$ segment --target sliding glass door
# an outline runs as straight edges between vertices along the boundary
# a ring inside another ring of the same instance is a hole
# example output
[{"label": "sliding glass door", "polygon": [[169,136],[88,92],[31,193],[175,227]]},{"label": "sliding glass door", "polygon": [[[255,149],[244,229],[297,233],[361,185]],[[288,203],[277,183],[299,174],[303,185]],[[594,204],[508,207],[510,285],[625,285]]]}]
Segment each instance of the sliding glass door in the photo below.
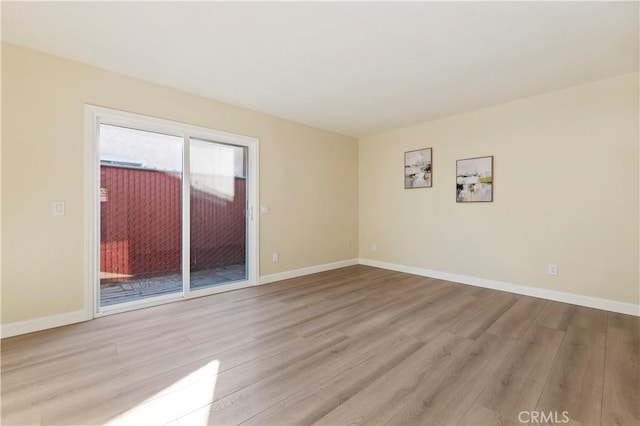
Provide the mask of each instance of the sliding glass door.
[{"label": "sliding glass door", "polygon": [[182,293],[182,230],[181,217],[182,183],[182,152],[183,138],[157,133],[103,124],[100,128],[100,303],[101,307],[134,302],[144,299]]},{"label": "sliding glass door", "polygon": [[247,148],[197,139],[191,139],[190,145],[190,288],[193,290],[247,279],[247,223],[246,219],[247,205],[246,166]]},{"label": "sliding glass door", "polygon": [[251,167],[254,145],[238,136],[222,133],[218,135],[184,125],[186,129],[158,125],[153,121],[124,120],[120,117],[98,117],[96,121],[96,148],[99,164],[96,179],[98,193],[96,217],[97,314],[119,311],[170,300],[191,297],[249,285],[255,283],[256,225],[252,226],[252,209],[255,192]]}]

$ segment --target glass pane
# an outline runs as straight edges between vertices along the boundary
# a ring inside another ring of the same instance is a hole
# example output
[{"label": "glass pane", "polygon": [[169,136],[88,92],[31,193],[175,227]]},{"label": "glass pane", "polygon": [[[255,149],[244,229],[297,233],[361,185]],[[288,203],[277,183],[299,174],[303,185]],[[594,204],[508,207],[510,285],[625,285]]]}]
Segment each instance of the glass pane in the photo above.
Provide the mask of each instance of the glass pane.
[{"label": "glass pane", "polygon": [[221,144],[192,138],[190,145],[190,172],[191,184],[190,207],[190,254],[191,290],[247,279],[246,256],[247,249],[246,202],[246,165],[247,153],[245,147]]},{"label": "glass pane", "polygon": [[182,138],[168,135],[109,125],[100,125],[100,307],[108,306],[163,295],[182,292],[181,248],[182,244],[181,204],[182,184]]}]

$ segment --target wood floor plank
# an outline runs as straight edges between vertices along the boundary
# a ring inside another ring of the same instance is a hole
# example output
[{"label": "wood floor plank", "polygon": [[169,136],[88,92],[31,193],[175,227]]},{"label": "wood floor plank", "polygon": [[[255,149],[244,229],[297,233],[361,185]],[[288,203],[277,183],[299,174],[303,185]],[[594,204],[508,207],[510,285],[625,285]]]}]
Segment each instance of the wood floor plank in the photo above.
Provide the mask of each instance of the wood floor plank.
[{"label": "wood floor plank", "polygon": [[489,333],[516,339],[520,338],[532,324],[532,320],[539,314],[545,304],[544,300],[523,296],[486,331]]},{"label": "wood floor plank", "polygon": [[581,424],[600,424],[602,403],[606,334],[601,332],[570,325],[567,330],[557,357],[537,406],[538,411],[560,413],[567,411],[569,418]]},{"label": "wood floor plank", "polygon": [[[340,343],[284,370],[279,374],[244,388],[201,409],[208,412],[208,424],[238,424],[268,409],[282,400],[304,391],[311,383],[317,389],[330,380],[341,375],[341,371],[349,371],[365,363],[370,367],[367,371],[379,371],[390,363],[396,363],[414,352],[423,345],[417,340],[400,336],[387,336],[380,339],[363,338]],[[202,413],[196,412],[179,419],[180,424],[193,424],[190,419],[202,417]],[[386,362],[382,360],[381,353],[386,353]]]},{"label": "wood floor plank", "polygon": [[326,300],[313,306],[308,306],[294,313],[273,318],[269,321],[255,321],[246,327],[247,332],[253,336],[258,337],[279,332],[281,331],[335,312],[339,312],[356,306],[364,300],[364,298],[359,300],[342,299],[338,301],[330,301]]},{"label": "wood floor plank", "polygon": [[474,426],[501,425],[523,425],[527,423],[520,423],[517,419],[510,419],[499,413],[497,413],[479,404],[473,404],[460,420],[459,424],[463,425]]},{"label": "wood floor plank", "polygon": [[640,318],[375,268],[358,265],[259,286],[100,318],[88,322],[1,340],[1,424],[47,424],[172,425],[225,423],[272,424],[518,424],[518,410],[534,406],[538,412],[569,411],[572,424],[638,424]]},{"label": "wood floor plank", "polygon": [[308,320],[294,326],[295,332],[301,336],[306,337],[331,328],[339,326],[350,319],[361,316],[381,308],[381,307],[394,301],[390,298],[386,301],[382,302],[378,300],[374,300],[367,298],[356,304],[339,311],[335,311],[330,314]]},{"label": "wood floor plank", "polygon": [[20,375],[16,379],[20,386],[2,389],[2,396],[4,412],[11,412],[23,405],[28,406],[31,399],[38,398],[45,401],[68,393],[72,395],[83,390],[92,388],[96,382],[123,384],[126,380],[119,381],[124,376],[129,380],[129,373],[141,374],[146,373],[152,375],[157,369],[162,370],[168,366],[179,367],[178,361],[182,361],[187,364],[195,362],[211,353],[222,352],[246,343],[246,335],[232,333],[210,345],[195,346],[184,337],[179,339],[182,344],[177,344],[172,340],[163,340],[157,343],[147,341],[149,349],[141,348],[135,353],[118,354],[107,358],[95,358],[90,362],[79,364],[71,371],[53,369],[40,380],[25,380],[20,383]]},{"label": "wood floor plank", "polygon": [[[206,407],[214,401],[224,399],[260,382],[264,378],[279,374],[293,364],[307,360],[311,354],[317,351],[321,352],[326,351],[327,341],[316,341],[315,346],[309,342],[304,349],[300,346],[294,356],[294,351],[280,354],[264,359],[259,358],[253,361],[225,371],[220,372],[226,360],[222,359],[212,360],[209,365],[194,371],[188,375],[188,380],[183,379],[176,382],[169,387],[164,388],[162,392],[119,414],[118,419],[125,424],[135,425],[144,424],[163,424],[169,420],[174,420],[202,407]],[[96,410],[96,415],[105,415],[105,409]],[[64,416],[64,422],[69,423],[75,420]],[[126,398],[131,397],[131,389],[128,388]],[[83,419],[88,415],[83,413]],[[335,347],[337,343],[328,347]],[[247,411],[252,407],[246,407]]]},{"label": "wood floor plank", "polygon": [[632,336],[640,336],[640,318],[634,316],[611,312],[608,312],[608,329],[614,328],[627,331]]},{"label": "wood floor plank", "polygon": [[607,329],[607,312],[605,311],[580,306],[576,306],[570,322],[570,325],[602,333],[606,333]]},{"label": "wood floor plank", "polygon": [[[157,374],[150,375],[150,371],[131,371],[126,375],[117,377],[118,380],[105,383],[88,396],[86,392],[79,398],[62,401],[58,400],[56,406],[49,406],[43,418],[44,423],[62,424],[95,423],[102,423],[118,415],[123,416],[122,407],[130,405],[132,400],[137,402],[133,407],[128,406],[126,412],[135,412],[138,407],[144,406],[146,401],[164,397],[186,388],[187,400],[193,402],[197,396],[208,398],[221,398],[264,378],[277,373],[286,366],[297,361],[308,359],[312,355],[345,340],[344,338],[329,334],[313,341],[301,342],[296,346],[269,356],[264,355],[269,353],[261,351],[254,353],[251,360],[238,364],[237,358],[245,359],[246,351],[233,350],[206,357],[176,369],[168,369],[166,359],[156,368]],[[87,408],[87,399],[98,401]],[[149,388],[159,389],[149,396]],[[208,393],[201,394],[202,389],[209,389]],[[215,390],[211,382],[215,380]],[[149,366],[145,366],[145,370],[149,370]]]},{"label": "wood floor plank", "polygon": [[415,322],[406,332],[424,342],[428,342],[442,332],[468,319],[473,314],[473,308],[478,302],[478,298],[464,294],[461,295],[456,295],[455,299],[449,299],[444,303],[436,305],[431,305],[423,312],[427,315],[424,320],[419,322]]},{"label": "wood floor plank", "polygon": [[79,352],[66,356],[57,358],[34,365],[29,365],[22,367],[17,367],[7,371],[3,371],[2,378],[2,391],[5,393],[29,386],[31,384],[36,384],[45,380],[51,379],[61,374],[67,374],[77,369],[78,365],[88,365],[99,366],[103,359],[109,359],[118,352],[115,344],[109,344]]},{"label": "wood floor plank", "polygon": [[490,381],[477,398],[476,402],[507,419],[518,419],[520,412],[525,411],[531,412],[535,409],[554,362],[564,336],[564,332],[533,325],[526,333],[506,359],[501,364]]},{"label": "wood floor plank", "polygon": [[[640,424],[640,365],[639,361],[640,355],[640,336],[637,331],[637,325],[632,325],[627,328],[609,327],[607,335],[606,348],[606,360],[604,376],[602,411],[602,419],[612,425],[625,425]],[[637,324],[640,322],[639,318],[628,317],[627,321]]]},{"label": "wood floor plank", "polygon": [[553,301],[546,301],[543,308],[536,319],[535,323],[545,327],[559,330],[566,331],[575,310],[576,306]]},{"label": "wood floor plank", "polygon": [[340,331],[350,336],[355,336],[365,331],[387,327],[399,319],[413,312],[420,312],[431,302],[418,298],[412,297],[396,298],[392,303],[388,304],[376,311],[374,316],[367,314],[363,315],[355,321],[337,326]]},{"label": "wood floor plank", "polygon": [[472,342],[466,339],[447,333],[443,333],[421,348],[371,384],[313,423],[319,425],[354,424],[385,424],[410,394],[417,392],[422,382],[427,381],[452,362],[453,358],[463,352]]},{"label": "wood floor plank", "polygon": [[429,380],[423,381],[418,388],[404,400],[388,422],[394,424],[420,425],[431,424],[457,424],[475,400],[490,378],[513,348],[515,341],[502,337],[483,333],[475,342],[459,355],[452,360],[451,364],[446,366]]},{"label": "wood floor plank", "polygon": [[52,344],[42,348],[40,351],[33,350],[28,353],[23,353],[15,352],[2,354],[2,363],[3,371],[9,371],[13,369],[35,364],[49,361],[53,359],[69,356],[80,353],[87,350],[87,345],[84,341],[79,341],[71,344],[64,344],[60,345]]},{"label": "wood floor plank", "polygon": [[454,325],[449,329],[452,333],[474,340],[478,338],[483,333],[508,310],[519,300],[513,295],[505,293],[492,294],[482,293],[475,305],[470,313],[462,318]]},{"label": "wood floor plank", "polygon": [[53,379],[37,383],[12,391],[2,391],[3,408],[2,416],[12,416],[37,411],[46,417],[52,412],[65,411],[70,407],[86,404],[86,401],[94,399],[94,406],[109,400],[116,393],[130,384],[148,379],[156,375],[186,366],[188,370],[193,365],[198,365],[212,354],[225,351],[237,345],[236,336],[231,335],[228,339],[209,346],[193,346],[180,352],[170,349],[163,353],[145,353],[139,358],[116,358],[112,364],[105,363],[99,367],[95,366],[80,368],[72,373],[57,376]]},{"label": "wood floor plank", "polygon": [[[319,386],[308,387],[277,403],[243,423],[256,425],[277,424],[312,424],[344,402],[356,394],[362,389],[390,370],[410,355],[421,348],[423,344],[415,341],[405,349],[399,346],[397,354],[393,352],[394,347],[380,347],[380,351],[372,353],[370,357],[339,374],[332,379]],[[317,396],[324,395],[323,399]]]}]

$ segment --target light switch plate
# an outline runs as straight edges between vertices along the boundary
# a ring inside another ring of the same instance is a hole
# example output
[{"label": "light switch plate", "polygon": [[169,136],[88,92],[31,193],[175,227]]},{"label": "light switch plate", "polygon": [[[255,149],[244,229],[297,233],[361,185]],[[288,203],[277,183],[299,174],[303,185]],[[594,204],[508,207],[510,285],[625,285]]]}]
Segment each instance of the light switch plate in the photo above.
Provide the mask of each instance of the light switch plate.
[{"label": "light switch plate", "polygon": [[53,215],[56,216],[61,216],[65,215],[65,203],[62,201],[54,201],[53,204]]},{"label": "light switch plate", "polygon": [[269,214],[270,212],[270,206],[268,205],[261,205],[260,208],[260,213],[264,215],[265,214]]}]

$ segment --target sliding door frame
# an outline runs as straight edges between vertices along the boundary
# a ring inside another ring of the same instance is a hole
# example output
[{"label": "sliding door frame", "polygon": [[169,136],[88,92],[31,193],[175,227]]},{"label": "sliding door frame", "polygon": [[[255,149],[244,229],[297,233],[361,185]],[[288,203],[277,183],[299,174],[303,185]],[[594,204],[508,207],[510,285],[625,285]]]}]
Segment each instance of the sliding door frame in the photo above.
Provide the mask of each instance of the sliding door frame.
[{"label": "sliding door frame", "polygon": [[[85,310],[87,319],[182,300],[209,295],[226,291],[257,285],[259,273],[259,226],[258,215],[253,213],[258,204],[259,140],[256,138],[113,109],[86,104],[85,109],[85,198],[84,214],[85,224],[84,255],[85,273]],[[159,133],[183,138],[182,201],[181,205],[182,225],[182,268],[183,292],[155,297],[148,301],[142,300],[101,308],[99,287],[100,283],[99,245],[100,241],[100,207],[99,200],[100,178],[100,157],[99,148],[101,124],[106,124]],[[247,244],[246,260],[247,270],[247,280],[195,290],[190,289],[190,161],[189,152],[191,137],[216,143],[247,147],[247,203],[246,208]]]}]

